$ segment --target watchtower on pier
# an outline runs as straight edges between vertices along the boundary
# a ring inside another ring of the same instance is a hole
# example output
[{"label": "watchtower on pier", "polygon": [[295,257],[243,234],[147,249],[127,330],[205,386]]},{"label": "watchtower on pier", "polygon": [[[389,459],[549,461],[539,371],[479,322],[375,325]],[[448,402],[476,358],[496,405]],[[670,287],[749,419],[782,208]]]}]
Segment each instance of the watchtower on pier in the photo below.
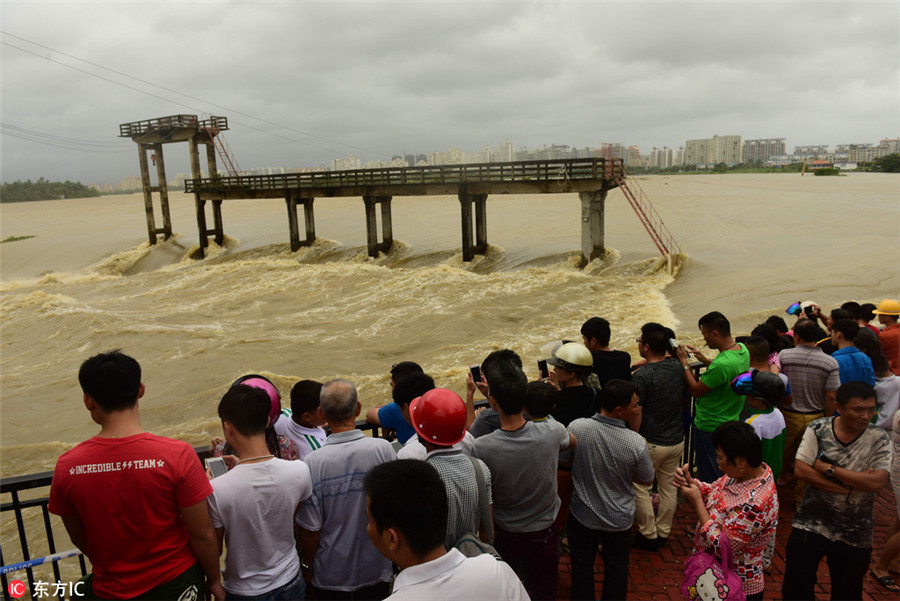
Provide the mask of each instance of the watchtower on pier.
[{"label": "watchtower on pier", "polygon": [[[178,142],[187,142],[189,146],[192,179],[202,178],[199,145],[205,145],[208,176],[214,180],[219,177],[216,160],[217,149],[222,156],[231,175],[238,175],[227,155],[223,154],[216,142],[218,133],[229,129],[227,118],[214,116],[201,120],[195,115],[174,115],[149,120],[120,124],[119,137],[129,137],[138,145],[142,184],[149,242],[152,246],[157,243],[159,234],[167,241],[172,234],[163,145]],[[203,248],[209,235],[213,235],[217,245],[224,241],[221,206],[222,198],[212,198],[214,228],[207,229],[205,207],[207,199],[196,197],[197,217]],[[153,199],[154,192],[159,194],[163,226],[157,229]],[[150,161],[156,166],[158,186],[151,185],[150,172]]]}]

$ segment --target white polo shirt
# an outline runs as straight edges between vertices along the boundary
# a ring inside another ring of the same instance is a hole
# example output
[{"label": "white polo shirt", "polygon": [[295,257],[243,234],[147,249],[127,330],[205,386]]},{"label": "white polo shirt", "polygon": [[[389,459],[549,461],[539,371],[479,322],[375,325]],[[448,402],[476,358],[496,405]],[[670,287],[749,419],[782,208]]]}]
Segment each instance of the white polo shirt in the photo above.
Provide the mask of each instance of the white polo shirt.
[{"label": "white polo shirt", "polygon": [[392,595],[387,599],[417,601],[424,599],[431,601],[466,599],[489,599],[499,601],[529,601],[529,597],[524,587],[507,563],[496,560],[493,556],[486,554],[471,558],[467,558],[454,548],[435,560],[406,568],[396,577]]}]

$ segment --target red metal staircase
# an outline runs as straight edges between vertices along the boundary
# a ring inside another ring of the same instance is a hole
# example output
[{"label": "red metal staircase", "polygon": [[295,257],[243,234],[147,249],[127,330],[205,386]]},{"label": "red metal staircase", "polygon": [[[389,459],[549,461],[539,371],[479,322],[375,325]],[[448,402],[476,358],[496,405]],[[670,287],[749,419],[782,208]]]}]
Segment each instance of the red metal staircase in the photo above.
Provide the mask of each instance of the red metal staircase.
[{"label": "red metal staircase", "polygon": [[682,250],[666,226],[641,187],[628,171],[623,168],[623,175],[615,180],[661,254],[661,255],[680,254]]}]

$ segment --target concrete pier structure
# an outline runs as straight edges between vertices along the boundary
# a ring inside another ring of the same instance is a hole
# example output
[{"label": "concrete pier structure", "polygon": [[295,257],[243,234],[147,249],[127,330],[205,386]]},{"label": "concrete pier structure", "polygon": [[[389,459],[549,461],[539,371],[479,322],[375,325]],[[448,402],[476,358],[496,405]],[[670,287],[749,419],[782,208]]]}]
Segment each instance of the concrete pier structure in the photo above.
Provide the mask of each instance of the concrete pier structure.
[{"label": "concrete pier structure", "polygon": [[[540,161],[373,169],[253,176],[196,178],[186,181],[186,190],[195,194],[199,203],[206,199],[225,199],[284,198],[287,205],[289,238],[292,252],[315,241],[316,233],[312,201],[332,197],[361,197],[363,201],[367,234],[366,246],[369,256],[376,257],[379,252],[388,252],[393,245],[392,198],[400,196],[456,195],[460,203],[462,256],[464,261],[471,261],[476,255],[485,253],[488,244],[487,201],[491,194],[579,193],[582,204],[582,250],[584,264],[604,253],[604,203],[609,190],[620,185],[625,176],[623,162],[617,159],[590,158]],[[300,238],[298,204],[304,205],[305,239]],[[202,232],[207,230],[198,211],[198,229]]]},{"label": "concrete pier structure", "polygon": [[[471,262],[476,254],[485,254],[487,247],[487,197],[492,194],[578,193],[581,204],[581,238],[582,266],[605,254],[605,203],[609,190],[619,187],[662,255],[682,252],[636,181],[634,191],[626,181],[627,173],[622,159],[589,158],[351,170],[254,176],[242,176],[220,133],[228,129],[227,118],[214,116],[200,121],[196,115],[175,115],[120,125],[120,137],[129,137],[138,144],[149,244],[156,244],[159,234],[168,239],[172,234],[162,144],[187,141],[189,145],[192,179],[185,181],[185,191],[194,194],[200,253],[204,255],[211,235],[219,246],[224,242],[222,202],[229,199],[284,198],[287,210],[289,243],[292,253],[315,242],[316,236],[313,205],[316,198],[357,196],[363,199],[367,236],[367,252],[370,257],[389,252],[393,245],[392,198],[398,196],[456,195],[460,201],[462,258]],[[159,193],[163,227],[157,228],[152,193]],[[208,178],[202,178],[199,144],[205,144]],[[158,186],[152,186],[147,152],[157,168]],[[215,164],[217,151],[230,175],[221,177]],[[300,237],[298,205],[302,205],[305,225],[304,238]],[[208,228],[206,202],[212,202],[213,228]]]}]

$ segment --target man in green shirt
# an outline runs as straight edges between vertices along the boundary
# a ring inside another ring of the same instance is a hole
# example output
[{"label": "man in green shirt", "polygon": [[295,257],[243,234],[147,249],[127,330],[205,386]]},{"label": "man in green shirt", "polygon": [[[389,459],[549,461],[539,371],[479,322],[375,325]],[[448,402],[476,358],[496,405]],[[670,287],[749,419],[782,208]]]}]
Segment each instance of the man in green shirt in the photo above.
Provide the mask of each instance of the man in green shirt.
[{"label": "man in green shirt", "polygon": [[[705,482],[713,482],[722,475],[717,463],[715,450],[712,443],[712,432],[722,423],[738,420],[744,404],[744,397],[733,392],[730,385],[733,378],[749,369],[749,352],[743,344],[736,343],[731,334],[730,323],[722,313],[713,311],[700,318],[698,325],[707,347],[719,351],[711,361],[697,349],[689,345],[678,346],[677,355],[683,366],[686,386],[694,398],[695,412],[692,433],[697,459],[698,478]],[[697,381],[687,361],[689,352],[707,368]]]}]

